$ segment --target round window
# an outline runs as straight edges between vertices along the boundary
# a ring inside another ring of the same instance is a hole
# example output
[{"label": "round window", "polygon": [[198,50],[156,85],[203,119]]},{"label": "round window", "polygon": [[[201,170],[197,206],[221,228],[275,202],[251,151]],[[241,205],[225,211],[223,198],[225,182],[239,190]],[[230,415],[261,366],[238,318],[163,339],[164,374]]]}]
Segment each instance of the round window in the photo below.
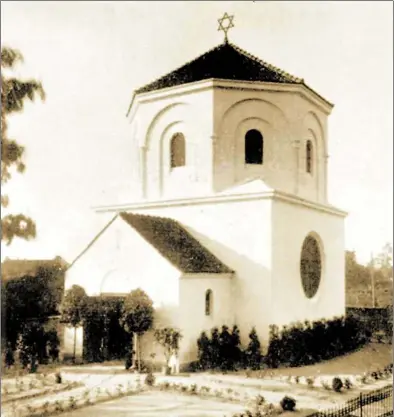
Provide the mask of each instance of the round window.
[{"label": "round window", "polygon": [[319,245],[316,239],[311,236],[307,236],[303,244],[301,253],[300,270],[303,289],[305,294],[308,298],[312,298],[317,293],[321,279],[321,256],[320,252]]}]

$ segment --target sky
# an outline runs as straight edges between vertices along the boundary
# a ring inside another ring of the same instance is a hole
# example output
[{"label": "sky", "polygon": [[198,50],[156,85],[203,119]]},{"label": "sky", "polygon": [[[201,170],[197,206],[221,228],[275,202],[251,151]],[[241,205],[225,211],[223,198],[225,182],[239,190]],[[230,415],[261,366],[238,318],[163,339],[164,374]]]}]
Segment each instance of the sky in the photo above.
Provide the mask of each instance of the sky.
[{"label": "sky", "polygon": [[219,18],[226,12],[234,15],[235,26],[229,33],[230,42],[304,80],[316,91],[336,105],[329,119],[329,166],[328,189],[330,203],[349,212],[346,222],[346,249],[355,250],[359,262],[367,262],[371,254],[379,251],[386,242],[392,242],[393,212],[393,3],[389,1],[309,2],[190,1],[168,2],[16,2],[1,2],[1,44],[21,50],[25,61],[16,67],[14,73],[23,78],[34,78],[42,81],[47,96],[45,101],[26,105],[24,112],[10,118],[10,135],[26,147],[25,158],[27,169],[23,175],[16,174],[3,189],[10,197],[9,211],[26,213],[37,222],[37,238],[33,241],[14,240],[10,246],[2,245],[1,257],[37,259],[53,258],[58,255],[70,262],[78,255],[106,222],[108,218],[93,211],[92,207],[103,204],[131,202],[133,193],[132,182],[131,131],[126,116],[133,90],[180,66],[223,41],[223,34],[217,31]]}]

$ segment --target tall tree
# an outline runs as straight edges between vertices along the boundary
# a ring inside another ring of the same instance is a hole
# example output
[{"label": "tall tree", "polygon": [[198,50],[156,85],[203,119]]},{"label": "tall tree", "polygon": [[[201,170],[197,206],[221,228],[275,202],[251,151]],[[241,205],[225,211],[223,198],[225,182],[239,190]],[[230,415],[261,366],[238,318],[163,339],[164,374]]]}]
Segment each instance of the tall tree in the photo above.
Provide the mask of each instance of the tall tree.
[{"label": "tall tree", "polygon": [[130,292],[125,299],[123,307],[121,322],[127,332],[132,333],[133,335],[134,348],[135,354],[133,354],[133,367],[135,367],[135,363],[136,355],[138,358],[138,367],[140,371],[140,354],[139,350],[138,337],[151,328],[153,324],[154,316],[153,302],[147,294],[142,289],[137,289]]},{"label": "tall tree", "polygon": [[77,327],[81,325],[85,317],[85,313],[87,301],[87,296],[85,290],[81,287],[77,285],[73,285],[70,289],[66,291],[65,296],[62,303],[61,310],[62,321],[71,325],[74,329],[74,339],[73,356],[73,360],[75,363],[76,353],[76,335]]},{"label": "tall tree", "polygon": [[[6,47],[2,47],[1,52],[1,105],[2,109],[1,114],[1,182],[3,186],[11,177],[12,167],[21,173],[25,170],[25,165],[23,161],[24,147],[19,144],[13,139],[8,137],[8,116],[13,113],[23,112],[24,104],[26,100],[34,101],[38,95],[44,101],[45,93],[41,83],[35,80],[20,80],[12,76],[7,76],[3,73],[13,69],[16,63],[23,61],[23,57],[19,51]],[[11,243],[14,237],[29,239],[36,237],[36,229],[34,221],[23,214],[8,214],[1,219],[2,224],[1,237],[7,244]],[[1,206],[5,208],[9,204],[8,196],[1,194]]]}]

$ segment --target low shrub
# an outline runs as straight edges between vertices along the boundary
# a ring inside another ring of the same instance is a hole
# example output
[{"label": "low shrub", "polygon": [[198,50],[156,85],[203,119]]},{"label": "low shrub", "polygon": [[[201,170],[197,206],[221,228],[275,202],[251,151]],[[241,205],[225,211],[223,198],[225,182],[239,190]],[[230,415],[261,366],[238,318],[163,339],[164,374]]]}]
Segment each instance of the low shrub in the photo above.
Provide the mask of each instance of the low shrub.
[{"label": "low shrub", "polygon": [[345,388],[347,389],[351,389],[353,385],[349,378],[345,378],[344,383]]},{"label": "low shrub", "polygon": [[55,375],[55,380],[57,384],[61,384],[62,382],[62,377],[60,373],[58,371]]},{"label": "low shrub", "polygon": [[294,398],[287,396],[286,396],[280,401],[280,405],[283,411],[294,411],[296,406],[296,401]]},{"label": "low shrub", "polygon": [[152,372],[150,372],[146,375],[145,380],[145,384],[148,386],[153,386],[155,383],[155,377]]},{"label": "low shrub", "polygon": [[76,407],[76,401],[74,397],[72,396],[70,397],[69,398],[69,405],[70,409],[75,409]]},{"label": "low shrub", "polygon": [[55,406],[55,410],[56,412],[60,412],[64,411],[62,404],[57,400],[54,405]]},{"label": "low shrub", "polygon": [[307,385],[310,387],[313,387],[314,385],[315,379],[311,377],[307,377],[309,378],[306,378]]},{"label": "low shrub", "polygon": [[257,395],[256,399],[255,397],[255,402],[256,406],[260,406],[264,404],[266,404],[266,399],[261,395]]},{"label": "low shrub", "polygon": [[337,377],[334,377],[332,381],[332,387],[335,392],[341,392],[341,391],[343,387],[343,383],[341,379]]},{"label": "low shrub", "polygon": [[125,360],[125,370],[129,370],[131,368],[132,364],[132,360],[131,355],[128,355]]},{"label": "low shrub", "polygon": [[196,384],[192,384],[189,389],[189,391],[192,395],[196,395],[197,393],[197,386]]},{"label": "low shrub", "polygon": [[[364,328],[359,319],[351,316],[346,317],[342,317],[331,320],[322,320],[311,323],[307,322],[303,323],[299,322],[289,326],[285,326],[281,329],[274,325],[270,326],[270,341],[267,354],[263,360],[271,367],[276,368],[281,365],[296,366],[306,365],[335,357],[356,349],[366,343],[368,339]],[[297,345],[298,349],[294,349],[294,345]]]}]

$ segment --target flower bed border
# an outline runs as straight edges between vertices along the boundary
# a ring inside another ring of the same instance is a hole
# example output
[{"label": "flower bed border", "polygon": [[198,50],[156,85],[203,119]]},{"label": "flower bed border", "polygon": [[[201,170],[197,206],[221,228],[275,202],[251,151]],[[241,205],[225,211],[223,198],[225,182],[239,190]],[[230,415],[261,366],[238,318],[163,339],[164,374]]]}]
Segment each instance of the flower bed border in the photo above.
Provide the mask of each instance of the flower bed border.
[{"label": "flower bed border", "polygon": [[[2,394],[2,404],[6,404],[15,401],[32,399],[47,395],[60,393],[61,392],[66,392],[70,390],[76,388],[84,386],[82,383],[76,381],[71,383],[61,384],[64,386],[59,385],[55,385],[50,387],[47,387],[42,391],[32,394],[23,395],[22,392],[9,395],[13,395],[13,398],[9,398],[3,399],[6,394]],[[58,387],[60,389],[55,389]]]}]

